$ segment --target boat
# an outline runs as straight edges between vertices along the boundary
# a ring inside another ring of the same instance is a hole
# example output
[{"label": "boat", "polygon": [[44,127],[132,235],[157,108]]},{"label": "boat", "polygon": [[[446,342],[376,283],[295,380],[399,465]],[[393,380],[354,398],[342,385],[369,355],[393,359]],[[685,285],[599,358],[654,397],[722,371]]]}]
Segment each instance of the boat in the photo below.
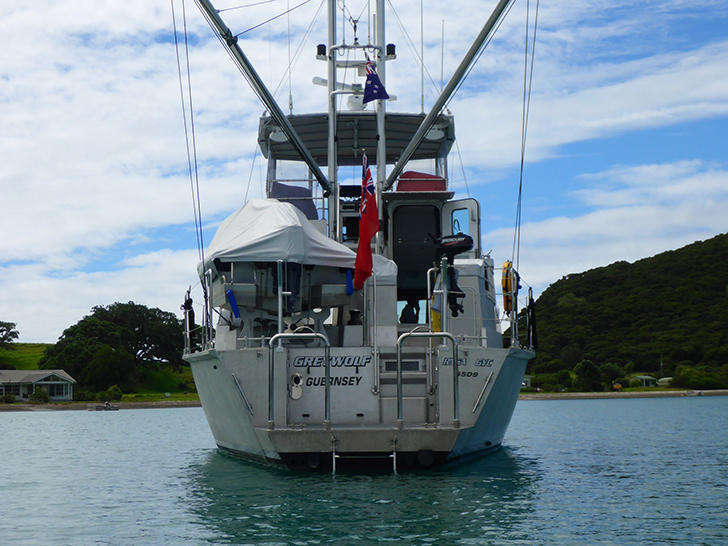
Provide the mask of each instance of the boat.
[{"label": "boat", "polygon": [[117,411],[120,409],[119,406],[113,405],[106,403],[108,404],[100,405],[95,405],[89,406],[88,410],[91,411]]},{"label": "boat", "polygon": [[[457,199],[449,184],[447,157],[455,141],[455,120],[443,108],[497,27],[511,1],[500,1],[428,114],[386,112],[385,64],[396,57],[396,47],[385,40],[385,0],[376,0],[376,30],[371,44],[337,38],[337,1],[327,0],[328,42],[317,47],[316,57],[327,63],[328,79],[313,78],[327,88],[327,112],[285,115],[210,0],[196,0],[207,21],[267,109],[259,121],[258,144],[267,164],[266,198],[249,200],[222,223],[197,268],[204,296],[201,326],[195,326],[189,290],[185,305],[185,361],[189,363],[204,412],[219,450],[242,458],[294,468],[336,472],[341,467],[427,468],[498,450],[516,405],[527,362],[534,357],[531,324],[523,336],[518,336],[518,273],[510,262],[501,270],[483,250],[480,203],[474,198]],[[356,70],[368,85],[343,83],[336,80],[343,69]],[[347,185],[339,169],[362,166],[362,180]],[[367,234],[362,221],[375,213],[375,233]],[[291,176],[281,168],[285,164],[300,167],[301,176]],[[507,317],[501,318],[499,303],[501,285]],[[348,109],[339,108],[339,95],[348,95]],[[372,179],[367,157],[373,157],[377,176]],[[376,86],[374,100],[365,101],[371,83]]]}]

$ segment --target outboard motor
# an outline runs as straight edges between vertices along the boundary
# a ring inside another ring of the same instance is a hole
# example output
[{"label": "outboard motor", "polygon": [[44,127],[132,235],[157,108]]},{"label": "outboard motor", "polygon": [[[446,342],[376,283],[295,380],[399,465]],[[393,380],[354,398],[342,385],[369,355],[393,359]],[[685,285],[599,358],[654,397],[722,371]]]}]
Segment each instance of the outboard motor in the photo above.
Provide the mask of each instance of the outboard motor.
[{"label": "outboard motor", "polygon": [[461,233],[441,237],[438,242],[438,263],[444,254],[448,264],[448,305],[453,317],[457,317],[459,313],[465,312],[460,300],[465,297],[465,293],[461,290],[457,284],[457,272],[453,266],[455,256],[472,249],[474,244],[471,236]]},{"label": "outboard motor", "polygon": [[447,258],[449,266],[453,266],[454,256],[466,252],[472,249],[474,244],[471,236],[464,234],[461,232],[456,234],[444,236],[439,239],[438,254],[438,262],[444,254]]}]

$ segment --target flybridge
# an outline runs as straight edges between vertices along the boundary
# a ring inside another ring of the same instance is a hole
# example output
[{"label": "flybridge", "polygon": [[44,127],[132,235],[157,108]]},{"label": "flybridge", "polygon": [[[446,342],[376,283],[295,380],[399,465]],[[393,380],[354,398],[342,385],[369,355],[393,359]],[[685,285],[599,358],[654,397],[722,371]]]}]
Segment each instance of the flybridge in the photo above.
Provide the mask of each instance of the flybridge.
[{"label": "flybridge", "polygon": [[[350,94],[354,91],[341,90],[337,81],[338,51],[355,49],[369,50],[374,54],[379,78],[384,86],[386,77],[386,61],[395,58],[393,45],[385,46],[384,0],[377,0],[376,33],[376,45],[368,45],[337,43],[336,30],[336,0],[328,0],[328,48],[318,47],[317,55],[328,61],[328,114],[327,118],[328,134],[325,158],[328,165],[328,179],[319,168],[325,156],[319,152],[314,155],[261,79],[240,47],[237,38],[225,24],[209,0],[196,0],[208,21],[229,51],[233,60],[245,76],[254,91],[265,105],[275,123],[299,159],[305,162],[324,193],[329,199],[329,222],[335,239],[341,240],[341,214],[337,181],[337,172],[340,146],[338,135],[337,96],[342,93]],[[390,154],[391,159],[398,159],[385,181],[386,167],[388,156],[388,143],[385,116],[385,100],[376,100],[377,202],[381,202],[381,192],[391,188],[409,161],[417,157],[417,151],[441,117],[442,110],[455,92],[493,34],[512,0],[500,0],[453,75],[436,100],[428,114],[422,120],[413,135],[407,139],[400,155]]]}]

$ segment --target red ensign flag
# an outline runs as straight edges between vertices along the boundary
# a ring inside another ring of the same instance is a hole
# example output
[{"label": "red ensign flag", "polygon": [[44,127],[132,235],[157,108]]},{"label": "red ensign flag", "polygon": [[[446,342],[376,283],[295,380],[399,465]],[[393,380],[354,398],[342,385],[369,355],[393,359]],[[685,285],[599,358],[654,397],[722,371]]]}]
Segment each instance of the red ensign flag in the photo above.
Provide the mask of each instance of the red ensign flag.
[{"label": "red ensign flag", "polygon": [[373,263],[372,263],[371,240],[379,230],[378,211],[375,192],[375,185],[368,164],[366,154],[363,154],[362,192],[361,205],[360,211],[359,234],[358,247],[355,264],[354,286],[358,291],[362,288],[366,280],[372,273]]}]

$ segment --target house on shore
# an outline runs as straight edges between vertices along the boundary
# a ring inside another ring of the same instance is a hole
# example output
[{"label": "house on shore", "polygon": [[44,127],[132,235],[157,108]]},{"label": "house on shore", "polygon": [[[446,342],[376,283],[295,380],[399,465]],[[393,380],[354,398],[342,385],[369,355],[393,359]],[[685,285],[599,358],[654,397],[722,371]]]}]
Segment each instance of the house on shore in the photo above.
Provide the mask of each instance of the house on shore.
[{"label": "house on shore", "polygon": [[657,386],[657,380],[655,377],[644,375],[637,375],[632,377],[632,380],[638,380],[641,382],[641,386],[646,387],[653,387]]},{"label": "house on shore", "polygon": [[73,385],[77,382],[70,375],[63,370],[0,370],[0,396],[8,394],[14,395],[18,401],[28,400],[33,392],[37,389],[44,389],[52,401],[73,401]]}]

